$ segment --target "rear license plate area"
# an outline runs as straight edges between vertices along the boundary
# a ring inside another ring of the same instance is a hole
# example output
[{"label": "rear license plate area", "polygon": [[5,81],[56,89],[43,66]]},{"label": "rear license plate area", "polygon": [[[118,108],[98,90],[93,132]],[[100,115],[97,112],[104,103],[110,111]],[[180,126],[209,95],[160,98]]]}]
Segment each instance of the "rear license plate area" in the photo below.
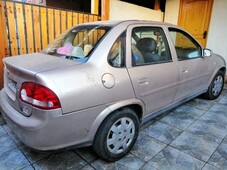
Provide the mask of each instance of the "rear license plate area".
[{"label": "rear license plate area", "polygon": [[15,95],[16,93],[17,87],[17,83],[14,81],[9,79],[7,83],[8,88],[13,92],[14,92]]}]

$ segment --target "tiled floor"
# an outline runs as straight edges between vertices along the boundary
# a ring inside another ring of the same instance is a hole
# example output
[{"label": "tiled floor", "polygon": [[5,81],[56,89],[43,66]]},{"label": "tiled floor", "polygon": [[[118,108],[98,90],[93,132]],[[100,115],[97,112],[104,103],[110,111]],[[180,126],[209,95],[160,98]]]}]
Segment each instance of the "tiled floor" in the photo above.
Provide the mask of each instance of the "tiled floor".
[{"label": "tiled floor", "polygon": [[56,153],[37,153],[25,146],[17,139],[4,121],[0,113],[0,170],[21,169],[27,170],[36,169],[80,169],[84,170],[119,169],[121,170],[126,169],[156,170],[157,169],[163,170],[167,169],[169,170],[198,169],[208,170],[227,169],[227,85],[222,94],[217,100],[210,101],[197,98],[161,116],[150,122],[147,126],[142,128],[137,141],[134,147],[129,154],[117,162],[111,163],[106,162],[101,159],[93,152],[91,148],[85,148]]}]

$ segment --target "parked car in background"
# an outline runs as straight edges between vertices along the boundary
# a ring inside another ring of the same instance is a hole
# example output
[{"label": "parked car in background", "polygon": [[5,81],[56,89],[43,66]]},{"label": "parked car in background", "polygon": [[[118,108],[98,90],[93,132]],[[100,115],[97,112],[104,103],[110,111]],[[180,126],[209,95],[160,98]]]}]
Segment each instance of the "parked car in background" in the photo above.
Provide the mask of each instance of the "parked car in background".
[{"label": "parked car in background", "polygon": [[5,66],[4,71],[4,86],[0,94],[0,106],[4,118],[20,140],[27,145],[37,150],[55,150],[72,146],[79,147],[92,145],[95,152],[105,160],[114,161],[127,154],[136,141],[140,127],[144,123],[166,111],[202,94],[206,99],[215,99],[220,95],[223,88],[226,65],[224,59],[220,56],[211,52],[211,50],[202,48],[198,42],[188,33],[182,29],[170,24],[145,21],[132,20],[128,21],[113,21],[82,24],[68,30],[62,34],[40,53],[37,53],[5,58],[3,61]]}]

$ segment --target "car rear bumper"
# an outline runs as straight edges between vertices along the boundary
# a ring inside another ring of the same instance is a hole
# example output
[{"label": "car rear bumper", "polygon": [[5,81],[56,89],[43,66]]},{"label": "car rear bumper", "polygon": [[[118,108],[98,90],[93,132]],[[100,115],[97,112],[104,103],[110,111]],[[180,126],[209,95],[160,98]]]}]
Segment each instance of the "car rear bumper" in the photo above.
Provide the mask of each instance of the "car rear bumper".
[{"label": "car rear bumper", "polygon": [[0,93],[0,106],[1,112],[4,118],[9,126],[20,140],[25,144],[37,150],[54,150],[63,148],[71,146],[87,146],[92,144],[93,139],[88,135],[91,127],[93,123],[96,118],[106,107],[104,106],[100,106],[90,109],[74,112],[67,114],[62,115],[62,110],[60,109],[45,111],[33,108],[31,117],[27,117],[23,115],[16,110],[9,104],[6,93],[3,88]]}]

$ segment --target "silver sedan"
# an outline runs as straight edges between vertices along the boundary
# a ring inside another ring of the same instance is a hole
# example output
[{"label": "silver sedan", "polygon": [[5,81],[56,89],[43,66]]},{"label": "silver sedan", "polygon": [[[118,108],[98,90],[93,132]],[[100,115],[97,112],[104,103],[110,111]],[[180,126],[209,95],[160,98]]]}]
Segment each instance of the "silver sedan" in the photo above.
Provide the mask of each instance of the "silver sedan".
[{"label": "silver sedan", "polygon": [[92,146],[96,153],[106,160],[114,161],[127,154],[134,144],[137,138],[140,126],[151,119],[197,96],[202,95],[208,99],[215,99],[220,95],[223,88],[226,65],[224,59],[220,56],[211,52],[211,50],[202,48],[198,42],[187,32],[176,26],[164,23],[143,21],[123,21],[119,22],[98,22],[79,25],[68,30],[62,34],[40,53],[37,53],[5,58],[3,61],[5,66],[4,71],[4,87],[1,91],[0,96],[1,111],[6,121],[21,141],[32,148],[39,150],[54,150],[73,146],[75,147]]}]

